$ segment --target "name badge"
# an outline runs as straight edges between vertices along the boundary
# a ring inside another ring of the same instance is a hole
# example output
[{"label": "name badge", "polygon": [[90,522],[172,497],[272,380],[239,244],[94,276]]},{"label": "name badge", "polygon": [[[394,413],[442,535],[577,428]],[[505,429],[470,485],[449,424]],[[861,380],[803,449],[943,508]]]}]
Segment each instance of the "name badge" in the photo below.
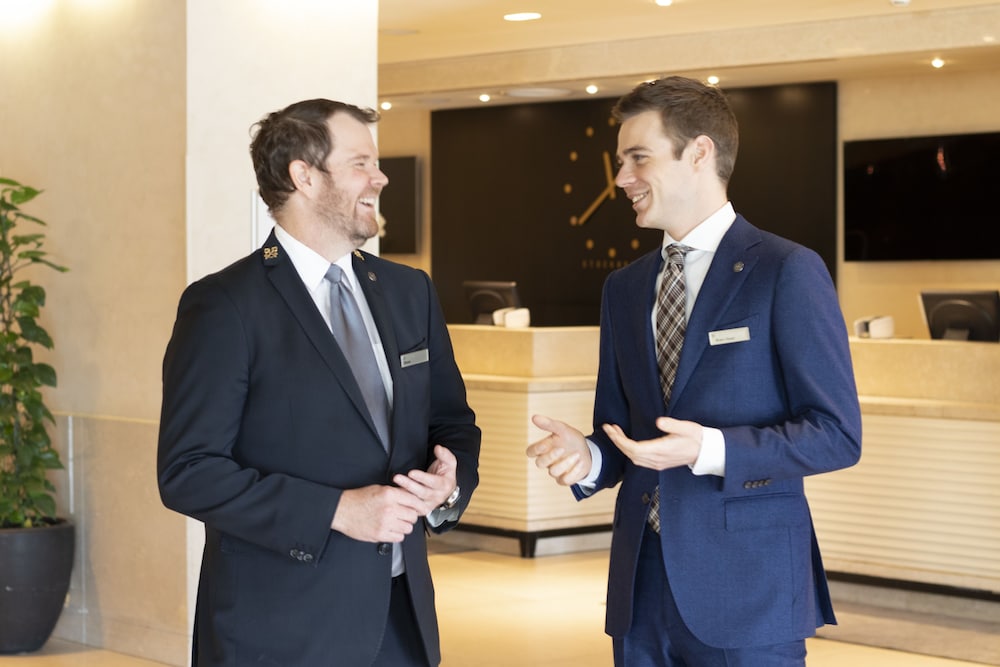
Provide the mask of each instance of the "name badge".
[{"label": "name badge", "polygon": [[406,368],[410,366],[428,362],[429,360],[429,352],[427,348],[407,353],[401,355],[400,359],[401,367]]},{"label": "name badge", "polygon": [[736,328],[709,332],[709,344],[712,346],[743,342],[750,340],[750,332],[749,327],[740,327]]}]

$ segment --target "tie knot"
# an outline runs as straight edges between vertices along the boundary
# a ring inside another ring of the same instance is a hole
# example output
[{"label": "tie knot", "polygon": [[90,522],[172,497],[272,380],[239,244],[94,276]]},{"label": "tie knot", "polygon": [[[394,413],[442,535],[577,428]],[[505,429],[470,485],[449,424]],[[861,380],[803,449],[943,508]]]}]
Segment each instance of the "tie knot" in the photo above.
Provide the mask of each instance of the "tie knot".
[{"label": "tie knot", "polygon": [[331,284],[336,285],[343,279],[343,271],[337,264],[331,264],[325,275],[326,278]]},{"label": "tie knot", "polygon": [[672,243],[666,247],[667,256],[667,260],[674,264],[683,265],[684,263],[686,254],[692,250],[692,247],[677,243]]}]

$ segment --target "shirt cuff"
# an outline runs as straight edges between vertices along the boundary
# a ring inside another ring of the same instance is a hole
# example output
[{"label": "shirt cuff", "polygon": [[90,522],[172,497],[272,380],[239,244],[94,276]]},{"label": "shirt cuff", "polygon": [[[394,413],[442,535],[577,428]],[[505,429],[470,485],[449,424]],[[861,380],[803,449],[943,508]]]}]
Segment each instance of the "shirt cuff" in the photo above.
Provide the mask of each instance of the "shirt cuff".
[{"label": "shirt cuff", "polygon": [[449,521],[457,521],[460,515],[459,508],[454,506],[454,508],[444,509],[437,508],[433,510],[425,517],[427,521],[432,527],[436,528]]},{"label": "shirt cuff", "polygon": [[703,434],[701,448],[696,462],[690,467],[694,475],[713,475],[724,477],[726,459],[724,435],[721,430],[715,428],[703,427]]},{"label": "shirt cuff", "polygon": [[603,461],[601,450],[591,441],[587,438],[586,443],[590,451],[592,460],[592,466],[587,476],[581,480],[577,484],[581,492],[588,496],[593,494],[596,489],[596,482],[601,470]]}]

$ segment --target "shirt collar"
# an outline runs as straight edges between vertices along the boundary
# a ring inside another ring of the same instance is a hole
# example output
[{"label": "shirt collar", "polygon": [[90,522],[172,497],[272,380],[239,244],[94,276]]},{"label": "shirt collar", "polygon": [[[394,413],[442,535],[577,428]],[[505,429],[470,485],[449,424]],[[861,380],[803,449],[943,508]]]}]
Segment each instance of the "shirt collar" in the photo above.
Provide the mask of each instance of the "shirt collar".
[{"label": "shirt collar", "polygon": [[681,240],[674,240],[669,233],[664,233],[663,247],[661,251],[666,257],[666,246],[679,242],[696,250],[715,252],[724,236],[735,220],[736,216],[732,203],[727,201],[726,204],[698,225]]},{"label": "shirt collar", "polygon": [[[317,290],[323,281],[330,266],[330,262],[294,237],[289,232],[279,225],[274,225],[275,236],[287,253],[300,277],[311,292]],[[350,252],[340,258],[335,262],[344,272],[353,290],[357,287],[356,279]]]}]

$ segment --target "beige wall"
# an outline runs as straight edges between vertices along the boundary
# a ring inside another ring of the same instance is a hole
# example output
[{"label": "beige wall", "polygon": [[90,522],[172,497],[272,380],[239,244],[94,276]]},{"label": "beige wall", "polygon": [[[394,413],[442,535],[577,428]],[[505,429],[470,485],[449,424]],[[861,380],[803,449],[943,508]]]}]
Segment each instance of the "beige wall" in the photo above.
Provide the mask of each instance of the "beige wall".
[{"label": "beige wall", "polygon": [[[46,394],[58,420],[53,432],[68,470],[55,477],[60,490],[60,513],[77,523],[77,552],[68,605],[55,634],[183,665],[186,640],[169,629],[182,627],[184,586],[151,587],[150,582],[169,582],[168,571],[183,559],[183,547],[164,529],[176,520],[157,501],[154,471],[160,359],[170,331],[177,296],[185,281],[184,143],[185,137],[185,4],[167,0],[0,4],[0,88],[0,174],[46,190],[29,210],[46,221],[52,259],[71,268],[65,275],[39,269],[31,274],[49,293],[41,320],[55,340],[55,351],[38,354],[56,367],[60,385]],[[39,10],[11,30],[11,11],[32,4]]]}]

